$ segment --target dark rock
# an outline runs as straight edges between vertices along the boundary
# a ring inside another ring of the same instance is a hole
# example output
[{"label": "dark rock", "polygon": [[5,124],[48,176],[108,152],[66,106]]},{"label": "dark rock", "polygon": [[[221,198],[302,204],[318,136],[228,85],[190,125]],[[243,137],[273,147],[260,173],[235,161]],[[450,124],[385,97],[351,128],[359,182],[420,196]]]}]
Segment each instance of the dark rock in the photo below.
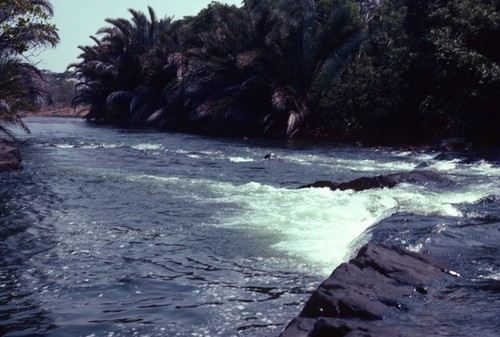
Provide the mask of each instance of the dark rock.
[{"label": "dark rock", "polygon": [[0,172],[2,172],[22,169],[20,153],[18,149],[1,142],[0,143]]},{"label": "dark rock", "polygon": [[479,163],[484,160],[478,156],[475,152],[470,151],[466,153],[460,152],[444,152],[439,154],[434,157],[434,160],[441,161],[449,161],[456,160],[461,164],[475,164]]},{"label": "dark rock", "polygon": [[417,169],[422,169],[427,168],[432,165],[432,163],[427,161],[428,162],[423,162],[417,165],[416,168]]},{"label": "dark rock", "polygon": [[327,187],[333,190],[348,190],[361,191],[376,188],[385,188],[383,187],[391,188],[402,182],[407,182],[417,184],[438,184],[444,186],[452,185],[452,181],[432,171],[420,170],[422,171],[415,171],[392,174],[375,176],[376,177],[363,177],[347,182],[339,183],[332,181],[318,181],[311,184],[303,185],[298,188]]},{"label": "dark rock", "polygon": [[447,151],[464,151],[468,150],[472,148],[472,143],[466,141],[465,139],[461,138],[449,138],[447,139],[443,139],[439,141],[436,145],[437,149]]},{"label": "dark rock", "polygon": [[368,244],[361,248],[356,257],[349,262],[341,265],[320,285],[307,302],[299,316],[290,323],[279,337],[348,336],[401,336],[397,329],[375,322],[381,322],[386,317],[396,313],[411,310],[413,301],[427,297],[434,281],[450,276],[450,267],[430,255],[410,252],[402,249]]},{"label": "dark rock", "polygon": [[398,180],[399,175],[396,176],[392,175],[384,176],[380,176],[372,177],[362,177],[348,182],[342,183],[338,185],[337,189],[342,190],[352,190],[359,191],[376,188],[381,188],[386,187],[390,188],[394,187],[397,183],[397,178]]},{"label": "dark rock", "polygon": [[335,190],[339,188],[338,187],[339,184],[333,181],[317,181],[313,183],[300,186],[299,189],[308,188],[323,188],[327,187],[331,189],[331,190]]},{"label": "dark rock", "polygon": [[266,159],[276,159],[277,157],[277,155],[273,153],[269,153],[265,155],[264,158],[264,159],[268,160]]},{"label": "dark rock", "polygon": [[347,322],[343,319],[329,318],[322,318],[318,319],[298,317],[293,320],[279,337],[331,337],[336,336],[359,337],[368,337],[372,336],[389,337],[400,337],[402,335],[390,328],[374,326],[365,322]]}]

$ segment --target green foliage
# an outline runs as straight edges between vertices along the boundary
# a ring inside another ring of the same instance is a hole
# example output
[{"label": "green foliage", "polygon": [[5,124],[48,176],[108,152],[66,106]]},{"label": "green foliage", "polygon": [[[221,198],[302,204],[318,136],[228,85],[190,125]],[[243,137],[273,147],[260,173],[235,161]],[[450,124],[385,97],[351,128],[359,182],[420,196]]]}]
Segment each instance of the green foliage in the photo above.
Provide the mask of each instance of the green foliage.
[{"label": "green foliage", "polygon": [[39,88],[42,80],[41,75],[35,67],[15,59],[8,60],[0,58],[0,132],[12,136],[12,134],[7,127],[14,125],[18,125],[28,131],[26,127],[19,116],[19,112],[34,110],[38,107],[38,99],[42,93]]},{"label": "green foliage", "polygon": [[412,57],[409,47],[409,41],[408,36],[402,28],[407,12],[407,7],[395,1],[387,1],[381,6],[375,9],[372,3],[367,4],[368,8],[362,8],[363,15],[368,20],[366,38],[360,55],[343,75],[343,79],[333,87],[329,94],[322,102],[322,124],[331,127],[334,135],[343,139],[360,140],[370,142],[387,143],[393,141],[397,143],[412,142],[416,125],[412,123],[412,131],[395,126],[399,124],[411,123],[411,113],[404,108],[404,97],[408,90],[408,84],[404,74],[409,70]]},{"label": "green foliage", "polygon": [[[311,121],[317,120],[316,108],[320,99],[339,78],[340,74],[357,52],[360,42],[361,23],[355,6],[344,0],[326,1],[293,0],[253,1],[247,0],[242,9],[213,2],[196,16],[165,25],[166,19],[155,23],[152,17],[148,22],[142,14],[131,10],[132,20],[117,19],[107,20],[111,27],[104,27],[98,32],[101,36],[93,47],[82,47],[81,62],[72,66],[80,80],[74,105],[90,105],[88,119],[129,123],[147,123],[154,119],[156,125],[217,134],[263,136],[295,136],[309,132]],[[116,99],[108,99],[116,92],[133,93],[126,99],[121,94],[120,109],[128,104],[129,108],[118,112],[115,106],[109,106]],[[157,43],[158,38],[150,38],[156,34],[173,43]],[[145,34],[153,23],[156,27],[155,34]]]},{"label": "green foliage", "polygon": [[71,77],[70,72],[59,73],[55,73],[48,71],[42,71],[44,81],[43,86],[43,96],[42,109],[46,111],[61,109],[68,109],[70,106],[72,98],[74,94],[75,79]]},{"label": "green foliage", "polygon": [[[445,1],[433,8],[427,9],[428,17],[424,20],[426,29],[418,37],[430,46],[430,51],[425,55],[432,63],[427,66],[432,75],[433,85],[428,88],[425,97],[420,106],[420,111],[428,120],[451,124],[455,129],[445,130],[452,134],[457,132],[480,143],[499,142],[500,138],[496,129],[490,125],[500,122],[500,114],[498,110],[500,93],[500,14],[496,1],[468,1]],[[456,130],[458,123],[463,124]]]},{"label": "green foliage", "polygon": [[443,137],[464,137],[479,143],[500,143],[499,134],[494,127],[500,120],[498,109],[500,93],[499,46],[499,1],[487,0],[441,0],[432,2],[407,0],[245,0],[241,8],[213,2],[196,16],[174,21],[170,18],[158,19],[150,7],[148,15],[130,9],[131,19],[107,19],[109,25],[99,30],[93,46],[81,47],[80,62],[72,66],[79,81],[73,105],[88,107],[87,118],[104,122],[142,124],[221,135],[287,137],[326,135],[339,139],[389,144],[428,143]]},{"label": "green foliage", "polygon": [[49,45],[55,46],[59,40],[57,29],[49,20],[53,13],[51,4],[47,1],[43,0],[0,0],[0,51],[2,54],[17,55],[22,54],[33,48]]},{"label": "green foliage", "polygon": [[498,109],[500,93],[499,58],[500,24],[499,9],[496,1],[451,1],[419,2],[408,0],[387,0],[369,17],[367,39],[364,45],[364,55],[353,64],[344,81],[335,89],[326,105],[326,115],[331,119],[347,120],[354,128],[346,128],[349,137],[375,143],[399,144],[404,143],[428,143],[440,138],[453,137],[462,137],[479,144],[500,144],[500,137],[494,126],[500,121]]},{"label": "green foliage", "polygon": [[21,60],[29,50],[49,45],[54,47],[59,39],[56,27],[49,22],[52,12],[52,7],[48,1],[42,0],[0,0],[0,131],[7,134],[12,135],[8,128],[9,125],[17,124],[27,130],[20,117],[19,113],[38,109],[42,93],[43,80],[40,72],[33,65]]}]

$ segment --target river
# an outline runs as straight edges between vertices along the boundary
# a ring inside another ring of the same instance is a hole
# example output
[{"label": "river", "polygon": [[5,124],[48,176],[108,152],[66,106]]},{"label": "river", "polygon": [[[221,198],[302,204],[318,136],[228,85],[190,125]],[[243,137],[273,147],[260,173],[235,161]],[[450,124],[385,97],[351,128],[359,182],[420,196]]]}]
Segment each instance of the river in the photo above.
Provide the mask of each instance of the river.
[{"label": "river", "polygon": [[[335,267],[348,259],[362,243],[368,241],[399,245],[417,251],[429,251],[453,264],[463,275],[461,304],[475,301],[478,316],[486,308],[491,314],[471,326],[470,333],[483,329],[483,336],[494,336],[500,325],[500,166],[494,162],[453,159],[437,160],[435,152],[363,148],[301,141],[230,139],[217,139],[194,135],[91,125],[78,118],[30,117],[25,120],[33,133],[19,135],[18,146],[22,152],[24,171],[0,175],[0,336],[277,336],[290,320],[297,315],[310,294]],[[296,189],[299,185],[319,180],[345,181],[364,176],[410,171],[419,168],[434,171],[454,181],[450,186],[405,183],[391,189],[376,189],[359,192],[322,189]],[[474,300],[471,296],[479,293],[475,286],[485,291]],[[474,317],[474,309],[465,316]]]}]

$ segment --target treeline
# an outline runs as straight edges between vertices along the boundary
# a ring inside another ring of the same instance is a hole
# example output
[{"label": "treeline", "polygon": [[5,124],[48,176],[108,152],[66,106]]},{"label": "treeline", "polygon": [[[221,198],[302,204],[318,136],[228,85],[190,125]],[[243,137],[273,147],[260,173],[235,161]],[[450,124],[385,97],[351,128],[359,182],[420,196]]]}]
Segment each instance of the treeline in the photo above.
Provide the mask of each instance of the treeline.
[{"label": "treeline", "polygon": [[240,8],[214,2],[195,16],[175,21],[170,18],[158,19],[156,13],[150,7],[148,15],[131,9],[132,19],[107,19],[109,25],[99,30],[93,46],[82,47],[81,62],[73,66],[76,76],[81,79],[73,105],[89,108],[88,119],[116,123],[153,125],[168,129],[201,132],[215,135],[289,137],[310,134],[321,122],[321,101],[333,87],[341,74],[355,58],[362,40],[363,26],[355,7],[347,1],[248,1]]},{"label": "treeline", "polygon": [[75,92],[74,88],[76,83],[71,72],[67,71],[63,73],[57,73],[45,70],[42,70],[42,73],[44,81],[42,85],[43,95],[41,96],[40,107],[39,111],[37,113],[47,116],[75,116],[75,112],[71,107],[71,102]]},{"label": "treeline", "polygon": [[131,19],[106,19],[108,24],[97,32],[94,45],[81,47],[80,62],[71,66],[79,80],[73,106],[88,109],[86,118],[94,121],[138,125],[150,125],[171,130],[191,131],[223,136],[286,137],[330,137],[341,140],[360,140],[367,143],[392,144],[411,144],[428,143],[440,138],[459,137],[484,145],[500,144],[500,134],[497,130],[500,120],[500,39],[499,0],[445,0],[429,1],[395,0],[377,1],[319,0],[245,0],[241,8],[213,2],[196,16],[174,21],[170,18],[159,19],[151,7],[147,14],[130,9]]},{"label": "treeline", "polygon": [[98,31],[91,46],[82,46],[79,62],[70,66],[71,74],[44,74],[26,60],[27,54],[58,42],[57,28],[49,22],[53,10],[48,0],[0,1],[0,132],[9,133],[9,124],[22,124],[20,113],[52,104],[51,109],[64,105],[71,89],[73,75],[77,78],[76,93],[72,101],[73,107],[91,121],[131,125],[148,125],[166,129],[239,137],[328,137],[345,141],[360,141],[370,144],[427,144],[443,138],[459,138],[481,145],[500,145],[500,134],[497,130],[500,120],[500,0],[438,0],[434,1],[386,0],[245,0],[241,7],[212,3],[195,16],[177,20],[167,17],[159,19],[152,8],[146,14],[130,9],[131,19],[107,19],[107,25]]},{"label": "treeline", "polygon": [[481,145],[500,145],[500,67],[500,0],[447,0],[427,1],[393,0],[383,2],[369,18],[366,26],[367,32],[361,56],[352,64],[343,81],[332,94],[331,107],[342,111],[357,131],[357,135],[364,139],[388,143],[411,143],[428,142],[444,138],[459,137]]}]

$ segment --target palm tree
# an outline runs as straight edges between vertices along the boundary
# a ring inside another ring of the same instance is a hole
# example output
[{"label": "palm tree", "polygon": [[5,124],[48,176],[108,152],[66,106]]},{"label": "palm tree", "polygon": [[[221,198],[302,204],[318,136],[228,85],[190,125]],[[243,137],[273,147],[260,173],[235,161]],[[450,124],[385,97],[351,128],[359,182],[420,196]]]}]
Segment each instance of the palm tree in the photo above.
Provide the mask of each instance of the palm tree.
[{"label": "palm tree", "polygon": [[254,135],[259,127],[255,115],[255,111],[260,111],[264,109],[255,109],[262,97],[258,97],[253,102],[248,99],[246,88],[251,84],[248,79],[255,76],[236,67],[236,59],[240,51],[248,49],[247,44],[254,40],[248,37],[248,32],[242,24],[247,20],[245,14],[241,9],[231,6],[213,3],[188,24],[196,37],[191,39],[189,44],[183,46],[183,50],[175,55],[184,68],[179,80],[182,94],[182,106],[187,120],[192,130],[213,134],[236,135]]},{"label": "palm tree", "polygon": [[47,21],[53,13],[51,4],[45,0],[12,1],[0,0],[0,132],[13,136],[7,126],[16,124],[29,131],[19,116],[19,112],[32,111],[39,108],[39,100],[42,94],[42,75],[34,66],[21,60],[25,53],[31,49],[49,45],[54,46],[59,40],[56,27]]},{"label": "palm tree", "polygon": [[86,118],[107,121],[118,121],[130,123],[154,123],[163,127],[186,127],[193,131],[235,135],[295,136],[308,130],[320,99],[327,92],[356,52],[360,39],[361,26],[354,10],[346,0],[271,0],[263,1],[245,0],[243,8],[213,3],[195,17],[175,22],[170,19],[158,20],[150,7],[149,18],[144,14],[130,9],[132,20],[108,19],[110,26],[97,31],[102,36],[93,47],[82,47],[81,63],[72,66],[81,79],[73,105],[90,104],[90,111]]},{"label": "palm tree", "polygon": [[331,1],[329,10],[326,17],[318,17],[319,13],[313,1],[282,1],[275,15],[285,18],[277,23],[273,33],[275,37],[272,44],[272,59],[267,60],[265,70],[270,79],[272,79],[273,91],[272,103],[276,110],[287,114],[286,136],[291,137],[301,132],[306,131],[321,98],[338,80],[341,73],[350,62],[357,51],[361,41],[361,24],[352,8],[344,1]]},{"label": "palm tree", "polygon": [[[249,94],[248,89],[258,90],[259,94],[249,96],[266,98],[268,105],[257,99],[259,109],[253,109],[254,120],[258,120],[263,134],[292,137],[306,131],[320,100],[339,78],[340,74],[350,62],[357,51],[361,41],[361,24],[356,15],[355,10],[342,0],[334,0],[320,7],[312,0],[285,0],[263,1],[245,0],[243,10],[239,11],[220,6],[217,14],[220,25],[216,30],[202,35],[203,44],[202,53],[197,54],[196,72],[192,75],[208,87],[215,88],[217,82],[221,88],[215,92],[209,91],[202,104],[194,107],[194,115],[198,118],[220,119],[221,115],[227,119],[237,112],[241,115],[241,106],[234,110],[234,104]],[[242,95],[242,91],[246,91],[247,95]]]},{"label": "palm tree", "polygon": [[9,130],[9,126],[16,125],[21,126],[26,132],[30,132],[23,122],[19,114],[21,112],[37,110],[39,104],[38,100],[43,94],[41,87],[42,75],[35,67],[18,59],[10,59],[0,57],[0,132],[13,138],[13,133]]},{"label": "palm tree", "polygon": [[175,76],[168,67],[168,55],[178,48],[177,42],[174,36],[181,23],[175,22],[169,17],[159,20],[152,8],[148,6],[149,18],[143,13],[130,9],[132,17],[131,21],[123,19],[106,19],[110,26],[100,28],[96,34],[102,38],[94,38],[95,45],[91,47],[87,46],[79,48],[84,52],[79,56],[81,62],[70,66],[80,81],[77,85],[77,92],[72,104],[75,108],[79,106],[89,106],[89,112],[86,116],[87,119],[110,122],[143,123],[162,106],[163,102],[162,94],[165,87]]}]

